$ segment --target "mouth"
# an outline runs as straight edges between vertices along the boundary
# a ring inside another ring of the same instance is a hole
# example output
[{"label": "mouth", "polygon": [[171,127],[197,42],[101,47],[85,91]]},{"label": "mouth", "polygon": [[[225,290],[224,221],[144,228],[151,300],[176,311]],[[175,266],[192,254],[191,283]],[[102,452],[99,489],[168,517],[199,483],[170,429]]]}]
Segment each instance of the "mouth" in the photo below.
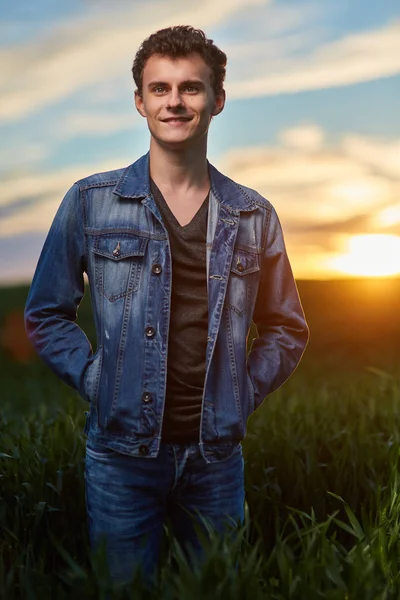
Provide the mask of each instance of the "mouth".
[{"label": "mouth", "polygon": [[191,118],[193,117],[169,117],[171,118],[162,119],[162,122],[171,123],[175,123],[188,122],[193,119]]}]

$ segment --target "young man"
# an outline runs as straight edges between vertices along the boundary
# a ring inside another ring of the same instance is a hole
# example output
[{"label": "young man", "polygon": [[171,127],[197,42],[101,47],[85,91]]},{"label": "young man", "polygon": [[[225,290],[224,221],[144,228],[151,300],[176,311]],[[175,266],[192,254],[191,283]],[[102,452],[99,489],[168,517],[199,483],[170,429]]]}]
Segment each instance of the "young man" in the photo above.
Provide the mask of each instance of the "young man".
[{"label": "young man", "polygon": [[[216,531],[243,520],[244,498],[242,445],[248,417],[295,369],[307,344],[308,332],[286,252],[278,217],[270,203],[256,192],[225,177],[207,162],[207,134],[211,119],[223,110],[226,57],[201,31],[184,25],[158,31],[142,43],[133,65],[136,109],[147,121],[151,136],[149,153],[125,169],[96,174],[75,183],[63,199],[44,246],[26,305],[26,327],[38,352],[61,379],[74,387],[91,404],[84,433],[88,435],[85,478],[89,530],[92,546],[105,536],[111,575],[117,580],[128,580],[139,563],[147,576],[155,569],[164,523],[168,518],[183,547],[201,553],[193,522],[207,520]],[[84,292],[83,272],[88,274],[98,341],[97,350],[94,354],[85,335],[75,322],[77,309]],[[258,335],[247,357],[246,340],[252,320],[257,326]]]}]

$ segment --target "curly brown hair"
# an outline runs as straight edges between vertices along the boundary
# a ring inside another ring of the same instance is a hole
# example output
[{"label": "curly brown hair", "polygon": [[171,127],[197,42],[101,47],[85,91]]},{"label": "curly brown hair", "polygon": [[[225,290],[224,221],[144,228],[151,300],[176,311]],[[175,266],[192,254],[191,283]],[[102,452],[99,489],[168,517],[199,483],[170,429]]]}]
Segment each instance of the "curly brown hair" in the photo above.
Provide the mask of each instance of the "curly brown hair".
[{"label": "curly brown hair", "polygon": [[153,55],[157,55],[169,57],[173,59],[184,57],[194,52],[198,53],[211,70],[211,84],[215,94],[218,95],[222,92],[224,79],[225,79],[227,58],[225,53],[220,50],[213,42],[213,40],[207,38],[203,31],[186,25],[180,25],[162,29],[154,33],[144,40],[136,54],[132,68],[132,74],[137,87],[137,92],[142,96],[142,90],[143,70],[148,59]]}]

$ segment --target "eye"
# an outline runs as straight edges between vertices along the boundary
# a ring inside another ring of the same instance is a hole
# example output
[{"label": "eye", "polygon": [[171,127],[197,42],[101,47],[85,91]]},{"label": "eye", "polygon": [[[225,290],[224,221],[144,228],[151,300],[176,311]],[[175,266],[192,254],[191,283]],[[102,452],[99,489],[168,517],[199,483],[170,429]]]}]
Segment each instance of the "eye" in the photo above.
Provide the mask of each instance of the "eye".
[{"label": "eye", "polygon": [[196,86],[190,85],[186,85],[184,89],[189,93],[195,93],[199,90],[198,89]]},{"label": "eye", "polygon": [[153,92],[157,94],[163,93],[165,90],[166,89],[162,86],[157,86],[153,88]]}]

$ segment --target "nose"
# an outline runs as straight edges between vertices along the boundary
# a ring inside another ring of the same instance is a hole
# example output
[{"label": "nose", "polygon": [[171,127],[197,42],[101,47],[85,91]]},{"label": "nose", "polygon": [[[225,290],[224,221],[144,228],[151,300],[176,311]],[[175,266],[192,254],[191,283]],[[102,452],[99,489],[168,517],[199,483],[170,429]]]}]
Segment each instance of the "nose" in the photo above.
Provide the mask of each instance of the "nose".
[{"label": "nose", "polygon": [[168,108],[179,108],[183,106],[183,101],[179,90],[177,87],[173,87],[168,97]]}]

